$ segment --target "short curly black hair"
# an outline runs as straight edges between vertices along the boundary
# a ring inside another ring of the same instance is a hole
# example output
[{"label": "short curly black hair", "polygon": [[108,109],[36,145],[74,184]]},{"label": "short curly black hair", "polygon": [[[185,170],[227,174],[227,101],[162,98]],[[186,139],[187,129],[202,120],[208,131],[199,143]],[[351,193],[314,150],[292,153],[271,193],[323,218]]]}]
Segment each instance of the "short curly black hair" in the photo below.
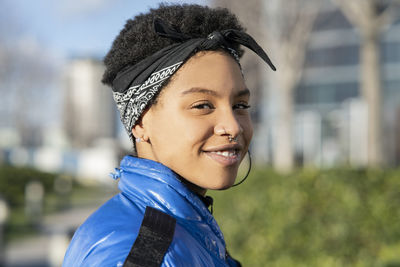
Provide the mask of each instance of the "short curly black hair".
[{"label": "short curly black hair", "polygon": [[[184,33],[197,38],[204,38],[214,31],[220,31],[226,29],[234,29],[244,31],[236,16],[225,8],[211,8],[194,4],[171,4],[161,3],[158,8],[152,9],[146,14],[140,14],[127,21],[124,27],[114,41],[110,50],[104,59],[106,68],[102,80],[104,84],[111,85],[118,72],[127,66],[135,64],[165,47],[175,43],[170,39],[161,37],[156,34],[153,27],[154,18],[158,17],[166,21]],[[239,45],[233,46],[242,57],[243,51],[239,49]]]}]

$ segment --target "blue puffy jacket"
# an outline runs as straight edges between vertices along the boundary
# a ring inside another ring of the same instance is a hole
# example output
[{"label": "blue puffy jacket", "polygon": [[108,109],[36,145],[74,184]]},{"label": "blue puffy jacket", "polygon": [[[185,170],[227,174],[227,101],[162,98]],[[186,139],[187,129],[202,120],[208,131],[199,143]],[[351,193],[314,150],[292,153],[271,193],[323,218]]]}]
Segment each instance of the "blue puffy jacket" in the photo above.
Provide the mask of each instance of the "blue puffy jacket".
[{"label": "blue puffy jacket", "polygon": [[223,235],[210,212],[200,198],[179,181],[178,177],[171,169],[157,162],[130,156],[126,156],[122,161],[120,168],[116,171],[115,178],[120,178],[118,186],[121,192],[109,200],[90,216],[77,230],[66,253],[63,264],[64,267],[92,266],[122,266],[129,253],[132,246],[138,235],[146,206],[152,207],[172,216],[177,220],[173,238],[163,260],[162,266],[236,266],[236,262],[228,256]]}]

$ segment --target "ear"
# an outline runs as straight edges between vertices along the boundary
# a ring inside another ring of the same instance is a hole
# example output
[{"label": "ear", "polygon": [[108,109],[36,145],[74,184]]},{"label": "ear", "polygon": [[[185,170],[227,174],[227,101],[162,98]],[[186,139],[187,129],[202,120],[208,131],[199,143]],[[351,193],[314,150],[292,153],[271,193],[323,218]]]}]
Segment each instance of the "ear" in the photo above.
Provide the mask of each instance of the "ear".
[{"label": "ear", "polygon": [[146,120],[145,116],[146,118],[147,111],[145,111],[132,129],[132,133],[135,138],[141,138],[143,142],[144,140],[146,143],[149,139],[149,137],[146,130],[146,123],[144,123]]},{"label": "ear", "polygon": [[144,139],[143,137],[144,133],[144,129],[141,124],[136,124],[132,129],[132,133],[135,138],[140,138]]}]

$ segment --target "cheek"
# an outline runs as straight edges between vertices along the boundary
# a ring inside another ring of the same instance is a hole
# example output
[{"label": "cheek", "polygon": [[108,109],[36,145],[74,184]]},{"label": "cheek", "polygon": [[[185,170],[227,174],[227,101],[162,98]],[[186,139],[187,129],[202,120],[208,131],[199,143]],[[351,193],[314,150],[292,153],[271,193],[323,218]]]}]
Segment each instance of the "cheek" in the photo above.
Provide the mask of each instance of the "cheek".
[{"label": "cheek", "polygon": [[182,135],[182,137],[180,141],[182,145],[186,146],[186,149],[191,149],[193,153],[199,153],[202,146],[207,139],[211,136],[213,132],[213,128],[210,122],[206,120],[199,119],[193,118],[188,118],[182,117],[177,123],[181,124],[182,126],[180,131]]},{"label": "cheek", "polygon": [[152,121],[148,124],[152,126],[149,132],[150,140],[154,151],[157,155],[161,151],[170,151],[171,149],[179,138],[177,131],[175,130],[176,126],[176,123],[173,116],[168,116],[168,112],[164,111],[166,112],[156,114],[156,116],[153,116]]},{"label": "cheek", "polygon": [[185,112],[181,110],[173,110],[169,112],[166,112],[153,123],[153,129],[156,134],[153,134],[154,141],[153,146],[157,153],[162,153],[166,157],[172,158],[176,151],[183,153],[198,154],[205,140],[212,134],[213,128],[209,121],[191,117],[185,115]]}]

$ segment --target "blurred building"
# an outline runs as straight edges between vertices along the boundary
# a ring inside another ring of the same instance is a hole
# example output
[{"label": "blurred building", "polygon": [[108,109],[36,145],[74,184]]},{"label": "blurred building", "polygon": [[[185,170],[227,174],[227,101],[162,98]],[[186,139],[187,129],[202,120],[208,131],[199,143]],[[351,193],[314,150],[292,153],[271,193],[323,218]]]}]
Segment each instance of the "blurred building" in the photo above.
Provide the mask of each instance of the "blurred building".
[{"label": "blurred building", "polygon": [[61,93],[61,104],[53,110],[54,115],[59,123],[40,129],[42,143],[36,146],[26,146],[20,140],[21,133],[15,128],[0,127],[0,161],[17,166],[31,166],[44,171],[55,172],[67,172],[74,175],[81,180],[107,182],[111,181],[108,174],[113,171],[125,150],[129,151],[131,145],[119,119],[119,115],[114,103],[110,88],[104,86],[101,82],[104,66],[101,61],[91,57],[73,58],[67,61],[63,69],[63,77],[54,88]]},{"label": "blurred building", "polygon": [[70,142],[73,147],[82,148],[93,146],[98,139],[115,138],[117,133],[116,112],[110,88],[107,87],[101,83],[101,78],[104,71],[104,67],[101,61],[91,58],[77,58],[70,60],[65,69],[64,114],[64,127]]},{"label": "blurred building", "polygon": [[[316,129],[302,134],[320,135],[314,143],[315,150],[307,152],[305,136],[297,142],[297,152],[303,162],[307,163],[315,154],[322,165],[347,164],[362,166],[367,164],[367,112],[366,103],[361,99],[360,84],[360,36],[340,11],[330,1],[326,1],[316,21],[306,55],[305,73],[296,91],[296,113],[300,115],[296,120],[301,121],[304,112],[313,113],[319,118],[314,124]],[[382,92],[382,106],[383,148],[385,162],[391,166],[399,164],[399,156],[398,143],[400,132],[395,128],[400,118],[396,111],[400,108],[400,57],[400,17],[382,34],[381,51],[381,66],[383,91]],[[295,136],[299,136],[300,130],[298,126]]]},{"label": "blurred building", "polygon": [[81,178],[93,178],[103,181],[109,180],[108,175],[118,164],[118,159],[121,147],[118,138],[121,128],[110,88],[102,84],[101,80],[104,70],[104,66],[101,61],[90,57],[83,58],[73,58],[67,63],[64,73],[64,106],[63,127],[68,140],[70,149],[69,152],[64,154],[65,167]]}]

